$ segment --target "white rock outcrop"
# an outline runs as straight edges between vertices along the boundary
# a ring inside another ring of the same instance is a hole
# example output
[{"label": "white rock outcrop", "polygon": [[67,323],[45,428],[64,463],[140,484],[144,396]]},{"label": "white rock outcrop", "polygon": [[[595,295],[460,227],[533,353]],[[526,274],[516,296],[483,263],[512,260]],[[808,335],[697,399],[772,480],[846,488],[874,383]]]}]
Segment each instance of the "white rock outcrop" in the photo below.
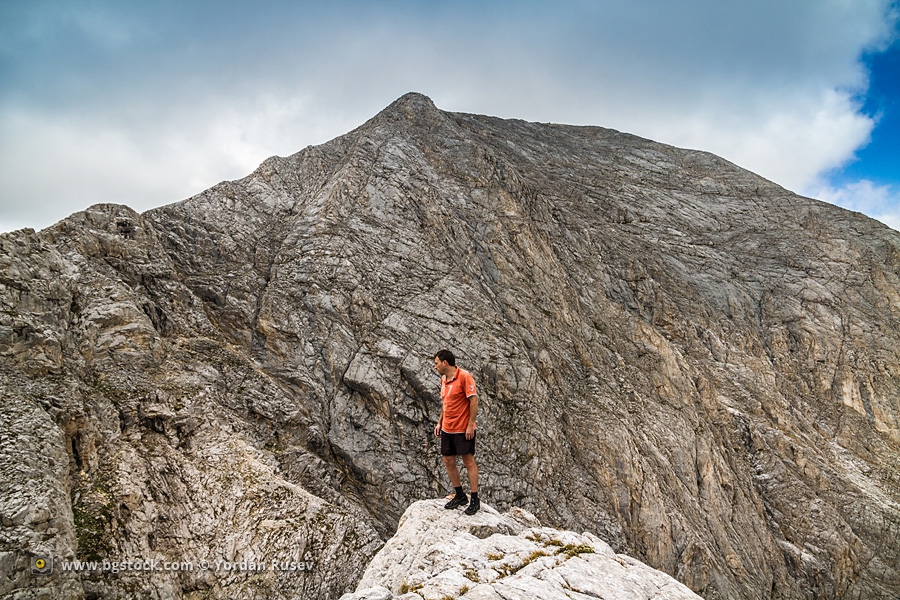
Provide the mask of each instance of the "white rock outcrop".
[{"label": "white rock outcrop", "polygon": [[354,593],[344,595],[341,600],[443,600],[447,598],[464,598],[474,600],[577,600],[593,598],[640,599],[695,599],[699,597],[673,578],[628,556],[615,553],[608,544],[589,532],[580,534],[541,526],[538,520],[526,511],[514,508],[503,515],[483,504],[480,513],[470,517],[460,510],[444,510],[442,500],[424,500],[412,504],[403,515],[396,533],[370,563]]}]

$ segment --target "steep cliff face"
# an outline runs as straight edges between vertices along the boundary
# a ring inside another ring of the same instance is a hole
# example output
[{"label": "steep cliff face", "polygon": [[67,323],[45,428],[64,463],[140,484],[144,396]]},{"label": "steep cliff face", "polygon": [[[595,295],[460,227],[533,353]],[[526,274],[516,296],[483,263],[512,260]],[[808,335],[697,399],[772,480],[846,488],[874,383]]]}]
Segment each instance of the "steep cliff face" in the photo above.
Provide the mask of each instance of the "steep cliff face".
[{"label": "steep cliff face", "polygon": [[[3,420],[0,561],[13,576],[0,583],[2,593],[37,588],[99,596],[140,589],[163,596],[338,597],[356,582],[411,500],[437,496],[447,485],[431,430],[440,409],[431,357],[438,348],[451,348],[480,385],[479,460],[484,498],[500,508],[523,507],[548,525],[596,534],[614,547],[672,575],[706,598],[894,597],[900,588],[900,235],[869,218],[801,197],[707,153],[681,150],[601,128],[537,124],[438,111],[426,97],[410,93],[346,136],[286,158],[271,158],[243,181],[225,182],[191,199],[139,215],[124,206],[97,205],[39,233],[26,230],[0,236],[0,337]],[[299,572],[193,571],[31,575],[28,558],[43,551],[56,557],[294,561],[312,565]]]}]

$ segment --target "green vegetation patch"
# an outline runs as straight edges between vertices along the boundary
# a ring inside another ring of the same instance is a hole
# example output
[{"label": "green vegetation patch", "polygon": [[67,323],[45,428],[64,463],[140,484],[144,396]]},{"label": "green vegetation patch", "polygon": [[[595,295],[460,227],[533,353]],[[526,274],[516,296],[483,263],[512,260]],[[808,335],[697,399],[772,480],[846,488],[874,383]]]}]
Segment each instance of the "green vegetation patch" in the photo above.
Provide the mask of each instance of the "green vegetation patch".
[{"label": "green vegetation patch", "polygon": [[584,544],[578,545],[572,544],[568,544],[557,549],[557,554],[565,554],[570,557],[572,557],[580,554],[593,553],[595,552],[591,546]]}]

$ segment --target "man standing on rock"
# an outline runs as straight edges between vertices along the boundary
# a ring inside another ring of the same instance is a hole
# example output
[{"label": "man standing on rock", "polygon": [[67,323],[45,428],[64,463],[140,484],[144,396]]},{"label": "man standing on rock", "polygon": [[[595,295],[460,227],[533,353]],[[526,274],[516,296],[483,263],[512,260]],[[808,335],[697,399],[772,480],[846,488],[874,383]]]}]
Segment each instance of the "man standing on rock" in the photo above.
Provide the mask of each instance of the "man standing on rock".
[{"label": "man standing on rock", "polygon": [[[445,509],[454,509],[468,503],[465,513],[472,516],[480,509],[480,502],[478,498],[478,471],[474,456],[478,402],[476,386],[471,373],[455,366],[455,356],[447,349],[438,351],[434,357],[434,368],[441,376],[441,390],[442,410],[437,424],[434,429],[434,435],[441,438],[441,452],[448,475],[455,490],[455,496],[445,505]],[[469,501],[462,487],[456,459],[460,456],[466,469],[471,493],[471,501]]]}]

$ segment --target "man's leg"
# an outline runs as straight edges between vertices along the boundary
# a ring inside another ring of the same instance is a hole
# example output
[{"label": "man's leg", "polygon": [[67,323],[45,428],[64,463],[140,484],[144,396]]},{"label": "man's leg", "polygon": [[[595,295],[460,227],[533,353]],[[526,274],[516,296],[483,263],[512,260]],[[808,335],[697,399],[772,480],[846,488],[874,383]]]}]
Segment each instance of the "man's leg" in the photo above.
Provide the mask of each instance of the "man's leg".
[{"label": "man's leg", "polygon": [[466,469],[471,491],[471,500],[465,512],[468,515],[474,515],[480,508],[480,501],[478,497],[478,469],[473,454],[467,454],[462,456],[463,463]]},{"label": "man's leg", "polygon": [[455,489],[461,486],[461,482],[456,460],[458,458],[455,456],[443,456],[445,467],[452,484]]},{"label": "man's leg", "polygon": [[[465,468],[466,468],[468,480],[470,486],[470,490],[473,494],[478,492],[478,469],[473,454],[466,454],[461,457]],[[457,474],[457,482],[459,479],[458,470],[454,461],[453,467]]]},{"label": "man's leg", "polygon": [[463,491],[461,485],[460,477],[456,461],[456,455],[451,456],[443,456],[445,467],[450,478],[451,482],[455,489],[455,494],[453,498],[445,504],[445,509],[454,509],[467,504],[469,499]]}]

